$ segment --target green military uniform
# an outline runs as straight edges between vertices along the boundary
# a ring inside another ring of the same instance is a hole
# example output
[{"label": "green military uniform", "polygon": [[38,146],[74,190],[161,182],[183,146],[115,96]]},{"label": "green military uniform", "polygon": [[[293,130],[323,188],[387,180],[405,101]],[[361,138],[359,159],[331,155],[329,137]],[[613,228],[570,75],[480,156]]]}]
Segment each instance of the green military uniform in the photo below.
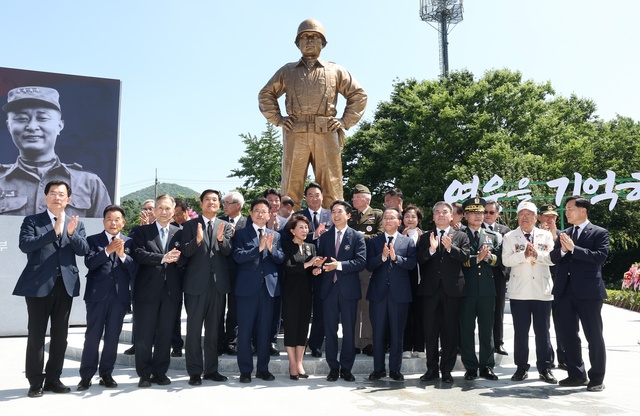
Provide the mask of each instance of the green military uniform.
[{"label": "green military uniform", "polygon": [[[496,293],[492,268],[500,266],[501,249],[498,236],[494,232],[481,228],[475,231],[467,226],[465,230],[469,238],[470,244],[470,259],[462,265],[465,282],[466,297],[462,299],[460,315],[460,348],[462,361],[467,371],[477,371],[477,369],[493,368],[495,364],[494,355],[493,332],[495,301]],[[489,247],[491,254],[487,259],[477,262],[477,256],[483,245]],[[478,322],[478,333],[480,346],[478,358],[475,353],[475,329],[476,317]],[[465,211],[472,211],[477,210],[472,206]]]},{"label": "green military uniform", "polygon": [[[357,310],[355,334],[355,347],[358,349],[365,349],[372,344],[372,330],[369,315],[369,303],[366,299],[371,273],[365,269],[359,273],[361,288],[361,299],[358,303]],[[384,232],[382,221],[383,213],[381,210],[372,208],[369,205],[362,213],[354,209],[348,222],[348,226],[364,234],[365,241],[368,250],[368,242],[374,237]],[[366,186],[358,184],[354,189],[354,194],[363,193],[371,195],[369,190]],[[374,352],[370,351],[364,351],[370,355]]]},{"label": "green military uniform", "polygon": [[32,167],[25,163],[19,158],[15,164],[0,164],[0,215],[7,215],[26,216],[41,212],[47,209],[44,190],[48,182],[56,180],[63,181],[70,185],[72,192],[70,201],[65,211],[69,215],[77,215],[83,218],[101,218],[105,207],[112,203],[103,181],[96,174],[83,170],[82,165],[62,163],[57,158],[51,162],[51,166],[47,166],[44,172],[38,172],[38,167]]}]

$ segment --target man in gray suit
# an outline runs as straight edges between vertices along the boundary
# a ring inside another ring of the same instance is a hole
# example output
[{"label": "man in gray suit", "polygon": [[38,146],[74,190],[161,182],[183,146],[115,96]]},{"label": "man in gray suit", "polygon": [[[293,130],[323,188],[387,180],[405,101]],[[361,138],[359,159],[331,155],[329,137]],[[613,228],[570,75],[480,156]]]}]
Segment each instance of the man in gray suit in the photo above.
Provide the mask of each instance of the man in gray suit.
[{"label": "man in gray suit", "polygon": [[[231,239],[233,235],[232,225],[215,217],[221,206],[221,196],[219,191],[207,189],[200,196],[201,216],[187,222],[183,225],[181,261],[186,261],[183,278],[183,287],[187,317],[186,354],[186,367],[190,376],[189,385],[201,385],[203,369],[204,379],[222,382],[228,378],[218,372],[218,347],[219,323],[224,310],[225,295],[231,291],[231,284],[228,261],[228,257],[232,252]],[[201,337],[203,325],[205,329],[204,356],[204,368],[203,365]]]}]

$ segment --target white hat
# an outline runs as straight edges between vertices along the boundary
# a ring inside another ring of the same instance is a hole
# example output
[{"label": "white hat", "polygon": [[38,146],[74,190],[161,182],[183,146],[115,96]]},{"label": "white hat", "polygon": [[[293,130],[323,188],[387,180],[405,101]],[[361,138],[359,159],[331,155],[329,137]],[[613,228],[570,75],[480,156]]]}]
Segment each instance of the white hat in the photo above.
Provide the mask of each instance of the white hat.
[{"label": "white hat", "polygon": [[517,209],[517,213],[518,213],[523,210],[529,210],[533,212],[534,214],[537,213],[537,209],[536,205],[531,202],[526,201],[522,201],[518,206]]}]

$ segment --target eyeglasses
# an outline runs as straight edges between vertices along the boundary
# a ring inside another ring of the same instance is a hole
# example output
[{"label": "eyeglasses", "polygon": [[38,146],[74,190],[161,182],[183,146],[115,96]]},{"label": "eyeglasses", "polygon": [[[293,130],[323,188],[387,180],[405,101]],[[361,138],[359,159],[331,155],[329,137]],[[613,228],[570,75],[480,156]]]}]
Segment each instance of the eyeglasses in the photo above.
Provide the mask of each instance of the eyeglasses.
[{"label": "eyeglasses", "polygon": [[58,198],[63,199],[67,197],[67,195],[63,193],[49,192],[47,195],[52,198]]},{"label": "eyeglasses", "polygon": [[225,205],[230,205],[235,204],[238,202],[234,201],[223,201],[222,204]]},{"label": "eyeglasses", "polygon": [[494,215],[498,212],[496,211],[485,211],[484,214],[487,215]]}]

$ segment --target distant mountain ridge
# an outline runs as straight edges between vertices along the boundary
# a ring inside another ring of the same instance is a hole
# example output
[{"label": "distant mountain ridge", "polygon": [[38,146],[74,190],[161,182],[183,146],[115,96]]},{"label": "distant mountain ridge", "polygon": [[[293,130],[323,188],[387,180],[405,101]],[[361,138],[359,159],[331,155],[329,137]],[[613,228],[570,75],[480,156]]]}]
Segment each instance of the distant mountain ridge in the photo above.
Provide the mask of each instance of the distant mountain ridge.
[{"label": "distant mountain ridge", "polygon": [[[199,198],[200,192],[197,192],[190,188],[171,183],[158,183],[158,196],[166,193],[172,196],[172,197],[183,196],[187,198],[192,197]],[[141,203],[146,200],[155,198],[155,185],[151,185],[151,186],[144,188],[121,197],[121,201],[132,200]]]}]

